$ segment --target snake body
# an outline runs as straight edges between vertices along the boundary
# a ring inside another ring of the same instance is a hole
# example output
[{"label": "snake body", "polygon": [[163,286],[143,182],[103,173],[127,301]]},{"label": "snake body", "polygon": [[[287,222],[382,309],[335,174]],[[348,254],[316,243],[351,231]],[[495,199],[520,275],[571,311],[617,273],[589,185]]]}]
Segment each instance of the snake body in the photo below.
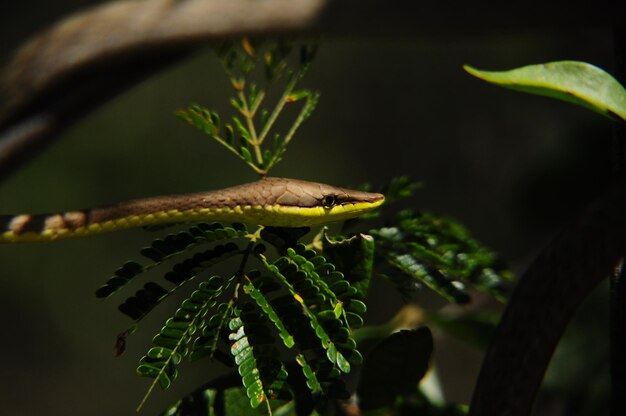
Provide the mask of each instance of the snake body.
[{"label": "snake body", "polygon": [[270,226],[293,227],[314,225],[356,217],[381,205],[385,199],[382,194],[352,190],[324,184],[293,179],[277,178],[266,178],[258,181],[214,191],[137,199],[101,207],[53,214],[34,214],[0,215],[0,243],[44,241],[78,237],[123,229],[173,223],[197,221],[225,221],[244,222]]}]

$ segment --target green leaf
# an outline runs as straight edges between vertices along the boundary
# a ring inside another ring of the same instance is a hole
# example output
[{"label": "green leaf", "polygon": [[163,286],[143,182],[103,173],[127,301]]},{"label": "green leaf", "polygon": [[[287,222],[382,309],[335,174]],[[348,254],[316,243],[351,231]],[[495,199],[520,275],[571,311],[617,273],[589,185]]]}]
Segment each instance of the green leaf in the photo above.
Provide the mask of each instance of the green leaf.
[{"label": "green leaf", "polygon": [[284,345],[291,349],[294,345],[294,339],[289,333],[280,319],[261,291],[259,290],[250,282],[244,286],[244,291],[249,294],[274,325],[278,331],[280,337],[283,341]]},{"label": "green leaf", "polygon": [[240,149],[240,153],[242,157],[245,161],[249,163],[253,163],[252,160],[252,156],[250,152],[247,147],[243,146],[241,146]]},{"label": "green leaf", "polygon": [[399,269],[411,276],[425,283],[432,289],[450,301],[461,304],[469,302],[470,298],[469,295],[459,283],[455,284],[452,280],[449,279],[438,270],[425,264],[419,259],[409,254],[388,253],[389,262]]},{"label": "green leaf", "polygon": [[211,136],[215,135],[216,131],[211,119],[211,112],[203,107],[196,105],[192,105],[186,110],[180,110],[176,112],[176,115],[183,120],[201,130]]},{"label": "green leaf", "polygon": [[302,368],[303,373],[307,381],[306,384],[310,391],[314,394],[321,392],[322,388],[321,384],[317,378],[315,373],[309,364],[306,358],[303,354],[299,354],[295,357],[296,361]]},{"label": "green leaf", "polygon": [[277,227],[268,227],[263,228],[261,232],[261,238],[265,241],[271,244],[278,249],[280,253],[285,253],[288,248],[293,246],[305,235],[310,231],[310,227],[297,227],[293,228]]},{"label": "green leaf", "polygon": [[[177,375],[177,367],[181,360],[182,356],[187,354],[187,345],[201,324],[204,317],[210,308],[215,304],[213,297],[217,297],[221,292],[217,290],[212,297],[205,297],[205,301],[201,303],[194,303],[190,301],[191,297],[198,296],[197,292],[206,292],[202,289],[197,289],[189,298],[184,300],[175,317],[168,320],[153,340],[154,345],[141,360],[137,370],[137,374],[155,379],[138,407],[141,408],[151,393],[157,383],[163,388],[168,388]],[[186,311],[184,317],[180,316],[179,311]],[[191,308],[190,304],[198,305]],[[230,282],[223,282],[226,286]]]},{"label": "green leaf", "polygon": [[[239,249],[237,245],[233,243],[228,243],[224,245],[218,245],[211,249],[201,252],[196,253],[192,257],[174,265],[172,269],[164,275],[165,279],[177,285],[168,291],[155,283],[151,282],[147,283],[144,288],[136,292],[135,296],[127,298],[118,308],[120,311],[136,321],[143,319],[149,312],[166,298],[174,293],[186,283],[208,268],[239,253]],[[193,302],[187,299],[183,304],[183,310],[194,311],[198,309],[201,302]],[[195,298],[205,296],[201,293],[196,293]]]},{"label": "green leaf", "polygon": [[264,324],[264,319],[254,312],[253,304],[245,303],[239,308],[233,308],[236,317],[230,320],[229,327],[232,331],[228,339],[232,341],[231,351],[236,363],[251,406],[255,408],[265,402],[269,408],[269,400],[285,394],[290,396],[287,386],[287,373],[283,365],[278,359],[278,350],[268,346],[273,344],[273,338]]},{"label": "green leaf", "polygon": [[[140,252],[141,255],[150,259],[154,262],[150,267],[153,267],[165,260],[173,256],[183,253],[188,248],[198,241],[190,234],[186,232],[180,232],[182,233],[169,235],[164,239],[155,239],[149,247],[144,247]],[[145,267],[147,271],[149,267]]]},{"label": "green leaf", "polygon": [[372,276],[374,264],[375,242],[372,236],[364,234],[358,234],[348,239],[336,240],[331,240],[325,232],[322,240],[323,251],[330,261],[334,265],[343,272],[350,284],[357,289],[358,295],[361,299],[365,298]]},{"label": "green leaf", "polygon": [[214,112],[210,112],[210,118],[211,122],[215,128],[215,133],[219,132],[221,124],[220,121],[219,115],[215,112],[213,111]]},{"label": "green leaf", "polygon": [[96,296],[99,298],[106,298],[125,285],[133,278],[144,271],[144,266],[134,261],[128,261],[121,267],[115,271],[113,276],[102,286],[96,291]]},{"label": "green leaf", "polygon": [[393,334],[382,341],[372,349],[365,359],[362,369],[357,389],[361,410],[366,411],[392,405],[398,396],[406,396],[416,392],[418,384],[428,369],[433,348],[433,340],[429,328],[423,327],[416,330],[404,330]]},{"label": "green leaf", "polygon": [[118,309],[132,319],[136,321],[140,319],[164,299],[169,293],[168,291],[159,285],[153,282],[149,282],[144,285],[143,289],[138,290],[135,295],[126,299],[125,302],[119,305]]},{"label": "green leaf", "polygon": [[[307,305],[289,279],[275,264],[269,264],[264,255],[259,255],[258,257],[268,270],[275,274],[282,282],[298,302],[299,306],[304,314],[308,319],[311,327],[326,353],[328,360],[339,368],[342,372],[346,373],[350,372],[350,364],[340,351],[339,352],[334,344],[338,337],[332,337],[327,331],[324,325],[321,324],[316,315]],[[326,326],[343,327],[342,321],[335,318],[333,310],[324,310],[319,313],[320,318]],[[288,262],[286,266],[294,264]],[[286,272],[288,276],[290,272]],[[293,274],[295,272],[291,269]]]},{"label": "green leaf", "polygon": [[269,120],[270,113],[265,109],[264,108],[261,112],[261,114],[259,126],[259,131],[263,131]]},{"label": "green leaf", "polygon": [[223,245],[218,245],[210,249],[201,252],[195,253],[192,257],[174,265],[170,272],[166,273],[165,279],[179,286],[192,279],[200,273],[210,267],[239,253],[239,247],[235,244],[230,242]]},{"label": "green leaf", "polygon": [[618,81],[603,70],[595,66],[584,62],[574,61],[559,61],[522,67],[507,71],[484,71],[465,65],[464,69],[471,74],[486,81],[515,90],[546,96],[577,104],[615,120],[626,121],[626,91]]},{"label": "green leaf", "polygon": [[142,364],[137,367],[137,375],[152,378],[157,382],[162,389],[167,389],[171,384],[171,380],[166,373],[162,371],[161,367],[159,367],[147,364]]},{"label": "green leaf", "polygon": [[303,99],[307,97],[311,94],[311,91],[309,90],[304,89],[304,90],[295,91],[290,94],[290,95],[286,97],[287,102],[295,102]]},{"label": "green leaf", "polygon": [[247,141],[249,141],[251,136],[250,137],[250,133],[246,128],[238,117],[234,116],[233,115],[232,119],[235,125],[235,126],[243,138]]},{"label": "green leaf", "polygon": [[[146,356],[147,356],[153,359],[165,359],[169,358],[172,354],[172,350],[167,348],[161,347],[153,347],[147,352]],[[178,360],[176,361],[180,362],[180,354]]]},{"label": "green leaf", "polygon": [[[157,266],[166,260],[182,254],[193,247],[222,239],[227,239],[247,236],[248,230],[244,224],[235,224],[231,227],[225,226],[217,222],[209,224],[200,223],[184,231],[167,235],[165,238],[157,238],[148,246],[141,249],[140,254],[154,262],[144,266],[134,261],[127,262],[113,273],[114,274],[104,285],[97,289],[96,296],[102,298],[110,296],[123,287],[140,274]],[[134,298],[129,298],[121,308],[125,314],[134,319],[140,319],[170,293],[155,283],[147,283],[143,291],[153,292],[149,294],[137,292]],[[175,266],[176,272],[169,273],[169,277],[179,276],[184,266],[180,265]],[[189,261],[181,263],[190,267]]]},{"label": "green leaf", "polygon": [[224,139],[224,140],[228,145],[233,146],[234,142],[234,131],[232,125],[226,123],[225,127],[226,135]]},{"label": "green leaf", "polygon": [[239,100],[236,98],[231,98],[230,101],[231,105],[236,109],[241,112],[242,112],[243,108],[243,103]]},{"label": "green leaf", "polygon": [[232,308],[230,304],[226,303],[222,303],[217,309],[217,313],[213,314],[208,320],[202,330],[202,334],[194,342],[192,351],[190,355],[190,360],[195,361],[201,358],[207,357],[212,358],[217,358],[218,348],[218,343],[222,332],[226,327],[232,316]]},{"label": "green leaf", "polygon": [[463,302],[467,294],[465,287],[467,282],[482,291],[489,293],[499,300],[504,300],[508,291],[508,283],[512,278],[511,272],[506,269],[495,254],[472,238],[468,230],[457,222],[450,219],[425,212],[416,213],[410,210],[403,210],[396,215],[395,225],[369,231],[375,238],[379,257],[384,258],[393,266],[419,280],[408,281],[402,274],[383,272],[403,291],[410,291],[411,285],[422,281],[448,298],[456,302]]}]

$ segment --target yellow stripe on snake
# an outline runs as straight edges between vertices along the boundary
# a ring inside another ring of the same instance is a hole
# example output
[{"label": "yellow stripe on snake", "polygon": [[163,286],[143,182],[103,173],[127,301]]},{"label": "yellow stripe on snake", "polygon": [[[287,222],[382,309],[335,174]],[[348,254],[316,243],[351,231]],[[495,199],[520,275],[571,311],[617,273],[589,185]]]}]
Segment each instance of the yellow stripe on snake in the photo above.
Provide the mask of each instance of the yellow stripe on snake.
[{"label": "yellow stripe on snake", "polygon": [[102,207],[52,214],[0,215],[0,243],[45,241],[79,237],[131,228],[173,223],[203,221],[223,221],[242,222],[269,226],[294,227],[315,225],[356,217],[381,205],[385,201],[382,194],[357,191],[314,182],[280,178],[266,178],[255,182],[214,191],[200,193],[157,197],[133,200]]}]

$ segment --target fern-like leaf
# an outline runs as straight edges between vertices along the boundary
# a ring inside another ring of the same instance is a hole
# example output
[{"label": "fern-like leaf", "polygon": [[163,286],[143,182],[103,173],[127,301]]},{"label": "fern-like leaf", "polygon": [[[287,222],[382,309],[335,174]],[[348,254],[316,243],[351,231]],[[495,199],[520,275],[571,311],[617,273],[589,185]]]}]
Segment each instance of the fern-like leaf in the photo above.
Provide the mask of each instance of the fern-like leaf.
[{"label": "fern-like leaf", "polygon": [[[349,332],[340,320],[336,318],[335,313],[331,310],[331,314],[324,314],[320,320],[304,300],[313,305],[318,305],[326,299],[317,292],[315,286],[310,284],[311,279],[307,279],[306,273],[296,268],[287,258],[283,257],[273,264],[268,263],[266,258],[261,254],[259,257],[268,270],[278,277],[292,295],[295,300],[300,304],[301,311],[308,319],[310,324],[326,353],[328,360],[337,366],[342,372],[347,373],[350,371],[350,365],[348,360],[342,353],[341,348],[338,348],[334,341],[328,333],[326,328],[333,329],[332,335],[334,335],[336,340],[342,342],[346,341],[344,332],[338,329],[343,328],[347,330],[349,339]],[[299,290],[295,288],[298,286]]]},{"label": "fern-like leaf", "polygon": [[409,253],[403,254],[393,252],[388,254],[388,262],[407,275],[412,276],[424,283],[436,292],[448,300],[452,302],[461,304],[469,302],[470,298],[465,286],[461,282],[450,279],[442,273],[436,268],[426,264],[418,257]]},{"label": "fern-like leaf", "polygon": [[306,379],[306,383],[311,393],[316,394],[320,393],[322,391],[322,387],[315,373],[308,362],[306,358],[303,354],[298,354],[295,359],[298,364],[302,367],[302,371]]},{"label": "fern-like leaf", "polygon": [[[224,245],[218,245],[211,249],[200,252],[185,260],[174,265],[171,270],[164,275],[165,279],[176,285],[176,286],[168,291],[159,291],[159,296],[143,296],[143,292],[140,290],[133,296],[126,299],[125,302],[119,305],[119,310],[132,319],[136,321],[140,320],[156,306],[186,283],[194,278],[205,270],[216,264],[234,256],[241,252],[238,246],[233,243],[228,243]],[[153,283],[150,283],[155,286],[159,286]]]},{"label": "fern-like leaf", "polygon": [[222,303],[216,308],[216,312],[208,319],[202,329],[201,335],[194,342],[192,350],[190,354],[190,360],[195,361],[202,358],[215,358],[227,365],[232,365],[232,361],[231,357],[218,350],[218,343],[222,334],[226,332],[228,323],[230,320],[233,312],[231,303]]},{"label": "fern-like leaf", "polygon": [[262,292],[254,286],[254,282],[250,281],[244,285],[244,292],[250,296],[256,303],[267,317],[275,326],[281,339],[286,347],[291,348],[294,346],[294,340],[292,335],[287,330],[279,317]]},{"label": "fern-like leaf", "polygon": [[[371,234],[376,238],[377,252],[380,258],[398,271],[409,277],[412,283],[424,283],[448,300],[458,303],[466,303],[470,298],[467,289],[467,283],[500,299],[505,297],[507,289],[506,282],[511,279],[511,274],[503,268],[495,255],[476,241],[464,227],[454,221],[427,213],[418,213],[406,210],[398,214],[395,226],[371,230]],[[390,276],[395,282],[403,282],[403,277],[393,272]]]},{"label": "fern-like leaf", "polygon": [[365,304],[359,300],[360,296],[359,291],[354,287],[350,283],[340,271],[335,270],[335,265],[327,260],[324,256],[320,255],[314,250],[308,249],[303,244],[298,244],[292,249],[288,250],[287,254],[291,260],[313,280],[321,292],[327,293],[328,298],[331,300],[330,304],[337,318],[343,317],[346,322],[348,327],[355,328],[362,326],[363,320],[361,316],[366,311]]},{"label": "fern-like leaf", "polygon": [[244,237],[248,235],[247,227],[240,223],[233,223],[230,227],[218,222],[212,223],[199,223],[184,231],[169,235],[162,239],[158,237],[148,246],[141,249],[140,254],[153,262],[145,266],[135,261],[129,261],[115,271],[113,275],[104,285],[97,289],[96,294],[97,298],[105,298],[110,296],[127,284],[138,275],[159,265],[164,261],[181,254],[187,250],[200,244],[204,244],[220,240]]},{"label": "fern-like leaf", "polygon": [[137,371],[138,375],[155,379],[138,408],[140,408],[158,383],[162,389],[167,389],[178,374],[177,367],[182,357],[188,353],[187,345],[202,324],[203,320],[209,309],[217,303],[215,299],[229,283],[215,275],[197,289],[190,297],[184,300],[173,318],[168,319],[159,333],[153,339],[154,346],[140,361]]},{"label": "fern-like leaf", "polygon": [[295,246],[300,239],[310,231],[310,227],[297,227],[293,228],[273,227],[264,227],[261,231],[260,235],[263,240],[273,245],[278,250],[280,254],[285,254],[288,248]]},{"label": "fern-like leaf", "polygon": [[[324,256],[328,259],[329,266],[322,265],[323,268],[317,272],[322,276],[326,274],[325,270],[329,269],[331,264],[335,266],[345,274],[345,277],[357,291],[356,299],[364,299],[366,295],[373,275],[376,243],[372,236],[365,234],[358,234],[348,238],[330,238],[327,233],[323,233],[322,244]],[[342,294],[338,294],[343,301]]]},{"label": "fern-like leaf", "polygon": [[287,371],[278,359],[278,352],[273,345],[273,338],[269,332],[262,316],[255,312],[250,304],[245,304],[240,308],[234,308],[235,316],[228,325],[232,332],[229,338],[233,343],[231,347],[231,352],[234,357],[251,405],[254,409],[264,402],[269,409],[269,400],[287,400],[291,398],[291,394],[287,384]]}]

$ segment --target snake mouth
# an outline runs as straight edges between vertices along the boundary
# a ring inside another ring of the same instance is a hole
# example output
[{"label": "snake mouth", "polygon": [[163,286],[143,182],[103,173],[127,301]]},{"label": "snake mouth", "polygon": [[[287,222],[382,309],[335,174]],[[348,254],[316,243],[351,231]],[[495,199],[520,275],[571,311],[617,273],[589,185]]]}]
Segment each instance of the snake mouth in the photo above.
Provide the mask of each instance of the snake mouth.
[{"label": "snake mouth", "polygon": [[386,197],[382,194],[378,193],[373,193],[369,198],[367,201],[367,202],[374,203],[378,203],[382,204],[384,202],[385,198]]}]

